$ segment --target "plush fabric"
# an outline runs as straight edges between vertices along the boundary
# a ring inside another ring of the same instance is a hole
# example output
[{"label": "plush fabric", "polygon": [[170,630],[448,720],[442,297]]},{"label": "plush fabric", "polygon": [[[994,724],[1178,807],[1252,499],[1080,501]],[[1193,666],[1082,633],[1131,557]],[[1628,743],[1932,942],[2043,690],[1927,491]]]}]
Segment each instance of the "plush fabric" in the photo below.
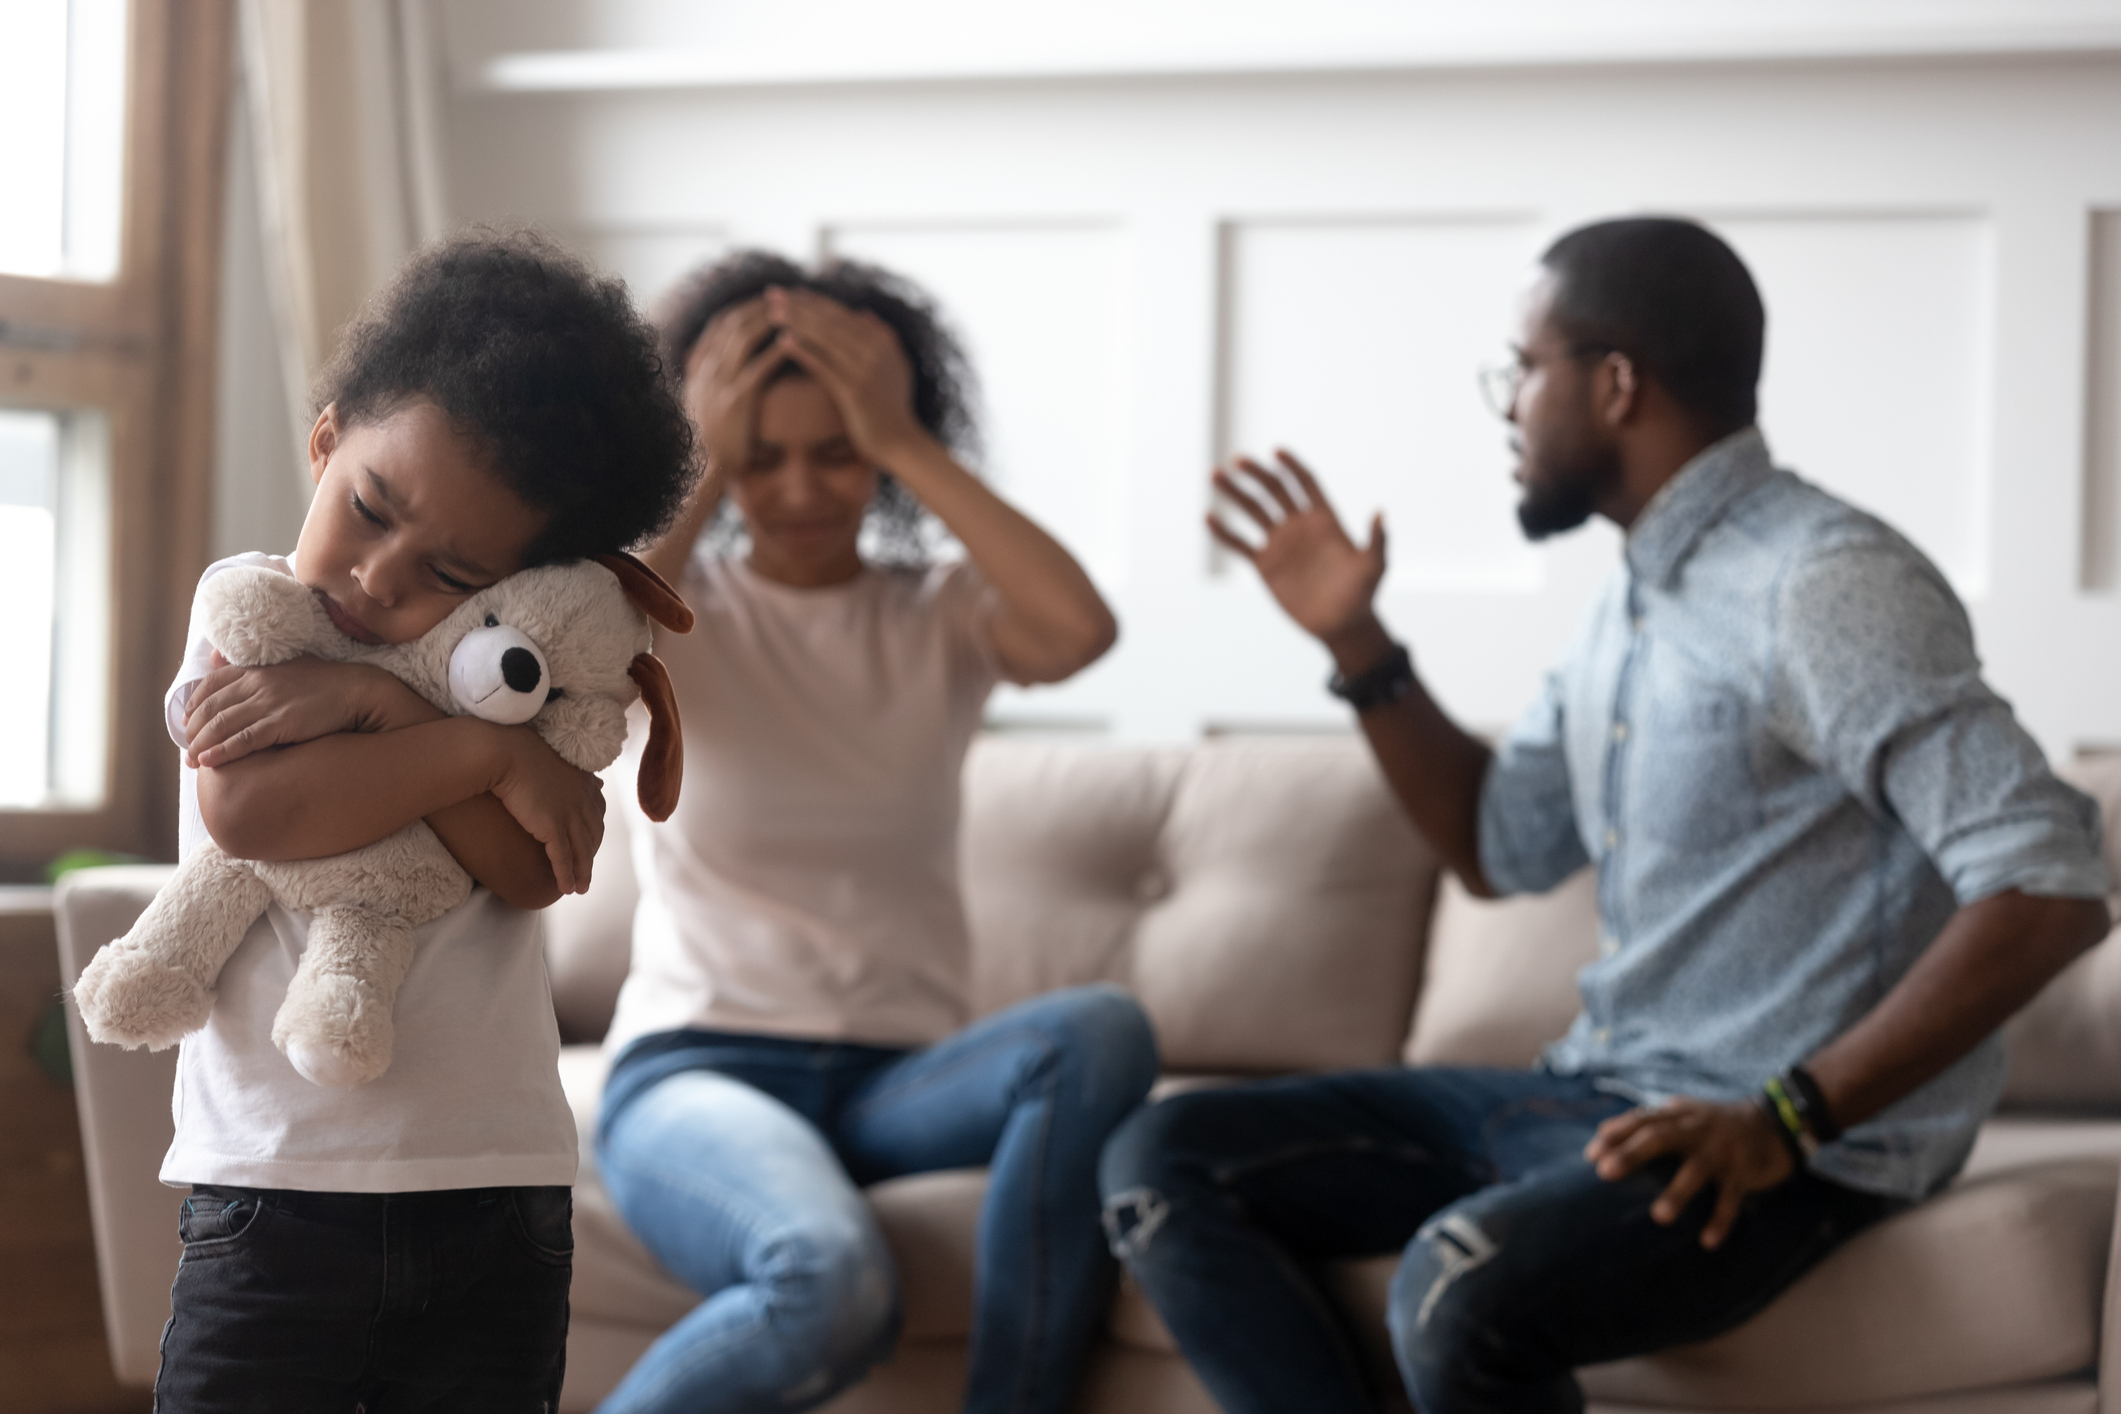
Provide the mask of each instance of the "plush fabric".
[{"label": "plush fabric", "polygon": [[1595,872],[1585,868],[1546,895],[1477,900],[1452,876],[1443,880],[1428,941],[1425,979],[1403,1056],[1410,1063],[1520,1067],[1534,1064],[1545,1046],[1563,1035],[1581,1008],[1575,972],[1597,955]]},{"label": "plush fabric", "polygon": [[1653,1404],[1701,1404],[1724,1409],[1768,1404],[1799,1408],[1861,1403],[2065,1377],[2090,1367],[2100,1358],[2100,1309],[2115,1213],[2116,1165],[2110,1160],[2076,1159],[1971,1180],[1854,1238],[1745,1326],[1708,1343],[1584,1372],[1585,1386],[1597,1397]]},{"label": "plush fabric", "polygon": [[[2121,945],[2119,928],[2107,940],[2071,966],[2005,1028],[2010,1069],[2004,1104],[2016,1108],[2082,1111],[2121,1109]],[[2121,754],[2082,758],[2060,768],[2057,773],[2101,802],[2105,833],[2104,850],[2110,872],[2121,886]],[[2121,922],[2121,890],[2109,900],[2110,916]]]},{"label": "plush fabric", "polygon": [[1397,1055],[1413,1008],[1436,872],[1433,856],[1411,829],[1359,740],[1206,743],[1191,752],[1159,846],[1171,892],[1147,907],[1136,932],[1131,986],[1155,1020],[1166,1069],[1212,1073],[1306,1071],[1390,1063]]},{"label": "plush fabric", "polygon": [[986,1015],[1050,989],[1099,981],[1127,984],[1132,978],[1139,925],[1146,910],[1172,892],[1174,882],[1161,849],[1189,754],[1179,749],[1129,749],[1089,752],[1059,744],[1019,742],[1004,738],[976,743],[967,762],[961,842],[963,892],[973,944],[974,1010]]},{"label": "plush fabric", "polygon": [[[391,1064],[393,1003],[416,947],[414,930],[466,901],[474,883],[424,822],[416,821],[369,846],[326,858],[273,863],[235,860],[210,841],[194,850],[131,931],[92,961],[75,986],[75,999],[92,1039],[159,1050],[206,1025],[222,966],[269,903],[313,915],[303,956],[272,1025],[272,1041],[303,1076],[321,1085],[351,1086],[375,1079]],[[629,670],[651,642],[646,618],[627,598],[612,570],[586,562],[524,571],[472,596],[425,636],[403,645],[364,646],[335,629],[314,592],[292,576],[264,567],[234,566],[203,581],[198,601],[205,634],[237,666],[268,666],[306,654],[382,666],[443,712],[531,723],[558,755],[583,770],[599,770],[616,759],[625,740],[625,708],[641,694]],[[536,664],[526,684],[503,670],[503,655]]]}]

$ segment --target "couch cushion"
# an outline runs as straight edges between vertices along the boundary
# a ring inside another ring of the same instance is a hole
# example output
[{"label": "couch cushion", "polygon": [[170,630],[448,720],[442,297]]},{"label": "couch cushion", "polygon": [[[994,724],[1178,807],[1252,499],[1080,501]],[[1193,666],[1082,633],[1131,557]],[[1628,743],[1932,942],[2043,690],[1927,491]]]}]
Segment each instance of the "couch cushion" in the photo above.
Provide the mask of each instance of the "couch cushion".
[{"label": "couch cushion", "polygon": [[1701,1345],[1586,1371],[1585,1386],[1597,1397],[1657,1404],[1828,1406],[2058,1377],[2088,1368],[2098,1359],[2099,1317],[2114,1216],[2117,1164],[2087,1157],[1968,1179],[1927,1203],[1860,1234],[1742,1328]]},{"label": "couch cushion", "polygon": [[[2020,1385],[2002,1389],[1958,1392],[1863,1406],[1861,1410],[1840,1411],[1836,1414],[2101,1414],[2099,1387],[2092,1378],[2075,1378],[2033,1385]],[[1726,1406],[1653,1406],[1593,1401],[1588,1405],[1587,1414],[1725,1414]]]},{"label": "couch cushion", "polygon": [[[2100,807],[2104,829],[2103,850],[2114,885],[2113,897],[2117,905],[2121,905],[2121,751],[2082,756],[2056,766],[2056,775],[2093,797]],[[2121,918],[2121,906],[2113,911]]]},{"label": "couch cushion", "polygon": [[2015,1113],[1995,1116],[1983,1126],[1962,1175],[1963,1180],[2074,1158],[2109,1158],[2121,1163],[2121,1120],[2078,1116]]},{"label": "couch cushion", "polygon": [[577,1126],[580,1157],[574,1193],[575,1253],[570,1301],[573,1311],[589,1319],[659,1331],[691,1311],[701,1298],[662,1269],[626,1226],[597,1175],[593,1149],[598,1105],[607,1068],[606,1058],[598,1046],[576,1045],[561,1049],[560,1074]]},{"label": "couch cushion", "polygon": [[[2002,1104],[2007,1109],[2103,1111],[2121,1117],[2121,946],[2119,930],[2060,975],[2004,1029],[2009,1059],[2009,1077]],[[2081,758],[2057,769],[2059,775],[2092,795],[2101,805],[2105,829],[2104,851],[2117,884],[2121,884],[2121,755]],[[2121,921],[2121,889],[2109,901],[2110,915]]]},{"label": "couch cushion", "polygon": [[1547,894],[1481,901],[1468,893],[1453,875],[1443,880],[1429,937],[1422,990],[1403,1055],[1410,1063],[1515,1066],[1533,1065],[1545,1045],[1563,1035],[1581,1008],[1575,974],[1597,954],[1596,874],[1585,868]]},{"label": "couch cushion", "polygon": [[1387,1063],[1396,1055],[1413,1003],[1436,867],[1393,801],[1360,739],[1226,739],[1183,750],[1115,749],[985,738],[967,763],[963,888],[974,942],[974,999],[984,1012],[1055,987],[1103,980],[1130,987],[1153,1015],[1168,1070],[1259,1072]]},{"label": "couch cushion", "polygon": [[1136,929],[1131,985],[1156,1022],[1166,1068],[1178,1071],[1235,1072],[1307,1071],[1389,1063],[1397,1056],[1413,1009],[1437,867],[1386,788],[1364,742],[1352,738],[1308,741],[1209,741],[1190,753],[1160,846],[1171,892],[1147,908]]},{"label": "couch cushion", "polygon": [[2008,1110],[2070,1110],[2121,1115],[2121,940],[2121,930],[2114,931],[2105,941],[2078,959],[2008,1023],[2004,1031],[2009,1069],[2002,1107]]},{"label": "couch cushion", "polygon": [[1131,983],[1135,930],[1145,906],[1169,893],[1171,880],[1160,847],[1187,754],[1183,749],[1107,749],[985,736],[967,757],[961,837],[962,886],[973,945],[972,993],[976,1010],[983,1015],[1055,988],[1097,982]]}]

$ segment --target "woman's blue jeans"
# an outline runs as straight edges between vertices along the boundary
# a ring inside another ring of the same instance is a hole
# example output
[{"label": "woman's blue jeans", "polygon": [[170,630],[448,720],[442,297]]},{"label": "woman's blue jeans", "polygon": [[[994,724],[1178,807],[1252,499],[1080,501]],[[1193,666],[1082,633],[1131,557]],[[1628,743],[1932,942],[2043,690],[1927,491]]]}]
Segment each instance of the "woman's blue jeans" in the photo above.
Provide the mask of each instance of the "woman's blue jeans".
[{"label": "woman's blue jeans", "polygon": [[984,1413],[1065,1410],[1115,1277],[1098,1223],[1097,1164],[1106,1135],[1143,1099],[1158,1070],[1152,1030],[1138,1004],[1115,987],[1054,992],[987,1018],[920,1051],[699,1031],[666,1033],[636,1041],[616,1061],[597,1138],[600,1173],[624,1219],[666,1269],[706,1298],[653,1345],[601,1407],[604,1414],[808,1409],[851,1384],[891,1350],[900,1318],[891,1256],[859,1186],[906,1174],[988,1164],[991,1178],[979,1225],[973,1332],[964,1409]]}]

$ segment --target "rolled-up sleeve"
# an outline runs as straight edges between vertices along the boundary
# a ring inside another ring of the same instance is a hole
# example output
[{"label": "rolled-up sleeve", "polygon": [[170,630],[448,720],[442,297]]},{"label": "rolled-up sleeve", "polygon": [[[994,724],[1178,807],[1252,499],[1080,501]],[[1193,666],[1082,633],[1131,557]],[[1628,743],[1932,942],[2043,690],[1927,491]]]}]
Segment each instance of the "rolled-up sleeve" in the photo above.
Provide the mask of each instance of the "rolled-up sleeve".
[{"label": "rolled-up sleeve", "polygon": [[2100,819],[2093,801],[2055,777],[2040,750],[2004,701],[1982,680],[1967,614],[1939,572],[1906,543],[1882,533],[1823,548],[1793,565],[1778,585],[1769,672],[1772,722],[1784,744],[1835,776],[1871,811],[1896,819],[1923,848],[1962,905],[2008,889],[2049,896],[2104,897],[2111,885],[2101,855]]},{"label": "rolled-up sleeve", "polygon": [[1558,675],[1549,675],[1542,691],[1499,747],[1484,778],[1479,802],[1478,839],[1482,872],[1497,894],[1541,893],[1555,887],[1589,862],[1578,828],[1565,745],[1563,694]]}]

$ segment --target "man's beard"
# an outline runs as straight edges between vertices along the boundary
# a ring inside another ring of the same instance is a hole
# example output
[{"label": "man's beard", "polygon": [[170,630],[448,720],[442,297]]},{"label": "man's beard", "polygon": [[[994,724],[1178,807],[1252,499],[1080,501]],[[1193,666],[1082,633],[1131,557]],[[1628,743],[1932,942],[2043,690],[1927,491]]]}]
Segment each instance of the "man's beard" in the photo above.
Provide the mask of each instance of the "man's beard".
[{"label": "man's beard", "polygon": [[1579,527],[1591,517],[1602,494],[1619,481],[1620,471],[1619,457],[1609,450],[1585,450],[1556,467],[1544,481],[1528,481],[1515,512],[1525,537],[1535,542]]}]

